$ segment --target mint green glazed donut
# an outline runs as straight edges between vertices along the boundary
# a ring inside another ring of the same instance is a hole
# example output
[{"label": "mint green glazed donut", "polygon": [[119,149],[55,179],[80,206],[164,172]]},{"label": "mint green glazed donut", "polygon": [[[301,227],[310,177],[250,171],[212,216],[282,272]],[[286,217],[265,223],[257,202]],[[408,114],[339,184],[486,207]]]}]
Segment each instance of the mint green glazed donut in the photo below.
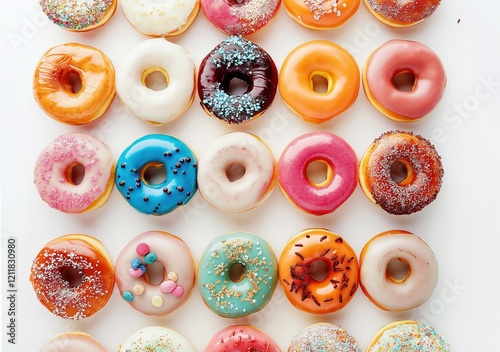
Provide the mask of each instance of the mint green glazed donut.
[{"label": "mint green glazed donut", "polygon": [[271,247],[261,238],[252,234],[243,232],[235,232],[215,238],[204,251],[198,264],[197,279],[199,290],[206,305],[215,313],[222,317],[235,318],[243,317],[260,310],[268,303],[271,298],[277,283],[277,259]]}]

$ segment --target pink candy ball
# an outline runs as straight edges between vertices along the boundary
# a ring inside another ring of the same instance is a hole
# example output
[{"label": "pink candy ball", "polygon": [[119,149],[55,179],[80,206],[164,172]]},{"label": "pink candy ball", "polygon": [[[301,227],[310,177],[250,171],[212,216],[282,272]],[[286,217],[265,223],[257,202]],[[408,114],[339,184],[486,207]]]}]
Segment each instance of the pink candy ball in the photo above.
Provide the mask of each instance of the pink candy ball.
[{"label": "pink candy ball", "polygon": [[166,280],[160,284],[160,291],[163,293],[170,293],[174,291],[176,289],[177,285],[174,281],[170,280]]},{"label": "pink candy ball", "polygon": [[172,295],[177,298],[181,297],[184,291],[184,290],[181,286],[177,286],[172,292]]},{"label": "pink candy ball", "polygon": [[136,250],[137,254],[144,256],[148,254],[150,250],[150,248],[148,244],[144,243],[141,243],[137,245]]},{"label": "pink candy ball", "polygon": [[132,269],[134,268],[129,268],[129,273],[132,277],[137,278],[143,275],[143,273],[141,269],[142,268]]}]

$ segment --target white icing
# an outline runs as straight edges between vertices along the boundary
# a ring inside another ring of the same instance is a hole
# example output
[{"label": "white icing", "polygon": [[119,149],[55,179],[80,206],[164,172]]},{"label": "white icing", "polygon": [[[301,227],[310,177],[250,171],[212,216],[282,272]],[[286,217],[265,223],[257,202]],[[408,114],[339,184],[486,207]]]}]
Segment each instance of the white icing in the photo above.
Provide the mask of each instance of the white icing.
[{"label": "white icing", "polygon": [[106,349],[102,345],[89,335],[84,333],[76,332],[74,333],[67,333],[59,335],[50,340],[47,344],[43,346],[40,352],[56,352],[60,351],[83,352],[93,351],[94,352],[106,352]]},{"label": "white icing", "polygon": [[185,352],[195,352],[195,350],[187,339],[176,331],[166,328],[158,326],[150,326],[137,331],[127,338],[127,339],[120,347],[119,352],[133,352],[156,351]]}]

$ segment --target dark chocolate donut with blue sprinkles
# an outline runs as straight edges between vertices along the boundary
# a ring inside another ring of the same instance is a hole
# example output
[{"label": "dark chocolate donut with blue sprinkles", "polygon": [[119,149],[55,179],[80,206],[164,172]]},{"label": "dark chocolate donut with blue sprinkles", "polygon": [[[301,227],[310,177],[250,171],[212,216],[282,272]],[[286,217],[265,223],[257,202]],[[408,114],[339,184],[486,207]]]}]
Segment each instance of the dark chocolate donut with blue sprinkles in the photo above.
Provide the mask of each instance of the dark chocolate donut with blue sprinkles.
[{"label": "dark chocolate donut with blue sprinkles", "polygon": [[[182,141],[172,136],[161,134],[150,134],[137,140],[124,150],[117,161],[115,181],[118,190],[131,206],[141,213],[155,215],[163,215],[171,212],[178,207],[186,204],[193,196],[197,190],[197,161],[191,149]],[[165,167],[166,179],[159,183],[154,183],[147,179],[146,172],[150,167]]]},{"label": "dark chocolate donut with blue sprinkles", "polygon": [[[278,79],[278,72],[274,62],[268,53],[259,46],[240,36],[231,36],[214,48],[202,61],[198,75],[198,92],[203,109],[210,115],[231,124],[241,124],[258,117],[270,107],[276,94]],[[241,95],[229,93],[230,83],[235,77],[247,83],[247,90]]]}]

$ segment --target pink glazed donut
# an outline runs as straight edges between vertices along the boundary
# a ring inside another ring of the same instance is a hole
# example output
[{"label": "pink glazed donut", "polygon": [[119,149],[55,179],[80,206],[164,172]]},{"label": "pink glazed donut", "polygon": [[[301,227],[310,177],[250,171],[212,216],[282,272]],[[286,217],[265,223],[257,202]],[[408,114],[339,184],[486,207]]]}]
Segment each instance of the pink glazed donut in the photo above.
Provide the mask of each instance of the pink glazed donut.
[{"label": "pink glazed donut", "polygon": [[[390,40],[374,51],[367,60],[362,75],[362,81],[365,94],[372,105],[383,114],[394,121],[409,122],[415,121],[428,114],[432,111],[441,99],[444,93],[447,81],[443,66],[438,56],[427,46],[419,42],[403,40]],[[403,77],[403,73],[410,77],[410,91],[398,89],[395,81],[398,77]]]},{"label": "pink glazed donut", "polygon": [[281,4],[281,0],[245,0],[241,1],[233,0],[201,0],[201,6],[205,15],[215,28],[229,35],[246,35],[257,31],[261,29],[274,19]]},{"label": "pink glazed donut", "polygon": [[[347,142],[338,136],[327,132],[311,132],[298,137],[287,146],[279,159],[278,168],[278,180],[281,190],[291,203],[306,212],[315,215],[324,215],[332,212],[348,199],[356,187],[358,178],[357,169],[357,157],[354,151]],[[327,167],[326,179],[318,184],[311,181],[307,175],[307,167],[313,162],[324,162]]]},{"label": "pink glazed donut", "polygon": [[[122,298],[135,309],[147,315],[164,316],[170,313],[182,305],[189,297],[193,289],[195,281],[195,266],[189,247],[179,238],[166,232],[150,231],[141,234],[133,239],[119,254],[115,267],[115,279]],[[148,270],[156,261],[163,266],[163,278],[159,284],[152,284],[148,275]]]},{"label": "pink glazed donut", "polygon": [[248,325],[233,325],[225,328],[216,333],[207,345],[204,352],[246,352],[250,351],[261,352],[282,352],[278,346],[270,337],[260,330]]}]

